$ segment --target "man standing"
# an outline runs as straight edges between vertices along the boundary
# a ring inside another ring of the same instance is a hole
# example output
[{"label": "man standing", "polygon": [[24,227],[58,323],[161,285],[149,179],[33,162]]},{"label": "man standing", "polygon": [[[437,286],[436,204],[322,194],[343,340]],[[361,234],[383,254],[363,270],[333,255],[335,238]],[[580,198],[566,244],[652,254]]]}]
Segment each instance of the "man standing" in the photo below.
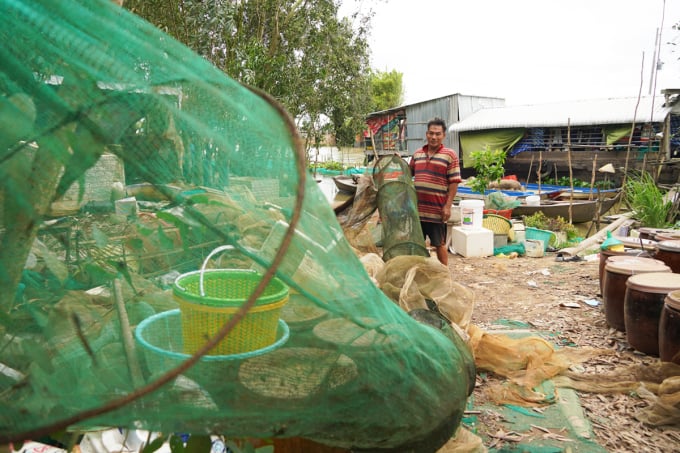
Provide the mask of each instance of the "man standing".
[{"label": "man standing", "polygon": [[436,248],[437,257],[442,264],[448,265],[448,253],[446,245],[447,223],[451,215],[451,208],[458,186],[461,181],[459,159],[454,151],[444,147],[443,142],[446,135],[446,124],[441,118],[435,118],[428,122],[426,135],[427,144],[413,154],[409,164],[414,180],[414,184],[417,195],[419,216],[422,230],[425,238],[429,237],[431,246]]}]

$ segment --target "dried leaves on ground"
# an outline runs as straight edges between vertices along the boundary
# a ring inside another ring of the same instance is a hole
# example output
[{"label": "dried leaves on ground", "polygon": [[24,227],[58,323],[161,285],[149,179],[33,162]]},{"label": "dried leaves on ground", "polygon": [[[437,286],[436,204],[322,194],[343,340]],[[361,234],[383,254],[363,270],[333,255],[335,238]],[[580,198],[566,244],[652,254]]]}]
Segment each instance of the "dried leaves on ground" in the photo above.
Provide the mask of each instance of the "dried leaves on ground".
[{"label": "dried leaves on ground", "polygon": [[[573,373],[610,375],[634,367],[658,365],[659,359],[635,351],[628,345],[625,334],[609,327],[606,322],[600,292],[598,269],[598,260],[556,261],[554,252],[540,258],[521,257],[513,259],[495,257],[479,258],[467,258],[451,255],[449,265],[454,280],[475,291],[476,301],[471,323],[490,333],[506,329],[512,324],[528,326],[532,331],[551,332],[550,340],[558,346],[590,347],[608,350],[609,354],[598,356],[574,367]],[[595,435],[595,442],[610,452],[664,452],[680,451],[680,426],[650,426],[637,420],[634,416],[650,404],[635,391],[607,393],[578,391],[578,397]],[[511,432],[498,414],[483,410],[478,416],[478,433],[483,437],[486,447],[498,449],[504,445],[509,446],[521,437],[541,433],[541,427],[537,426],[533,433]],[[473,396],[478,404],[484,403],[484,387],[506,380],[488,373],[483,380],[479,380]],[[560,436],[560,433],[545,433],[541,434]]]}]

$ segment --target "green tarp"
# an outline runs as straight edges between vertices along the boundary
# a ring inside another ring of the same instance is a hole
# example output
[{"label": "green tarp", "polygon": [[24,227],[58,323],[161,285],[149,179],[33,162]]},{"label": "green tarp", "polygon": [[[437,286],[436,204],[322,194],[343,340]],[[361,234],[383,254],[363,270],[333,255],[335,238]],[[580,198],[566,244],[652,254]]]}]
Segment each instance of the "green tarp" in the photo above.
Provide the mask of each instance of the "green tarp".
[{"label": "green tarp", "polygon": [[524,135],[527,129],[523,128],[512,128],[510,129],[498,129],[482,131],[465,132],[460,134],[462,161],[462,166],[468,168],[472,166],[472,161],[470,154],[475,151],[484,150],[487,146],[491,149],[502,149],[506,151],[510,150]]},{"label": "green tarp", "polygon": [[631,124],[625,125],[606,125],[602,126],[602,131],[606,141],[606,145],[612,145],[621,139],[630,135],[631,131]]}]

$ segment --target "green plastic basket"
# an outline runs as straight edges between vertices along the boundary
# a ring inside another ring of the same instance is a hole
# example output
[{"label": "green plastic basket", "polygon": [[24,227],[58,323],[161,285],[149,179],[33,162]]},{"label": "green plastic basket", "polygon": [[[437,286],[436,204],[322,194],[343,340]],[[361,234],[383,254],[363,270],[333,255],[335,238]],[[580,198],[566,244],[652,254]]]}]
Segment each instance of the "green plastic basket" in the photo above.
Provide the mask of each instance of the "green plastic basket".
[{"label": "green plastic basket", "polygon": [[540,229],[532,227],[525,227],[525,239],[539,240],[543,241],[543,249],[545,253],[551,241],[554,236],[554,232]]}]

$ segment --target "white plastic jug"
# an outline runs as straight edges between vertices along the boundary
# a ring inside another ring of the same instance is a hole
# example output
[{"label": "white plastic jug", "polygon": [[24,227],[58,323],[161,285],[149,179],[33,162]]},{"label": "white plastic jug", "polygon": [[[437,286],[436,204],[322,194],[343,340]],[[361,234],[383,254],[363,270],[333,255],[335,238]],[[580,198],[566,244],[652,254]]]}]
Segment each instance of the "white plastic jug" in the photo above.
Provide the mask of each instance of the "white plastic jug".
[{"label": "white plastic jug", "polygon": [[531,195],[526,197],[526,205],[529,206],[540,206],[540,196],[536,195]]}]

